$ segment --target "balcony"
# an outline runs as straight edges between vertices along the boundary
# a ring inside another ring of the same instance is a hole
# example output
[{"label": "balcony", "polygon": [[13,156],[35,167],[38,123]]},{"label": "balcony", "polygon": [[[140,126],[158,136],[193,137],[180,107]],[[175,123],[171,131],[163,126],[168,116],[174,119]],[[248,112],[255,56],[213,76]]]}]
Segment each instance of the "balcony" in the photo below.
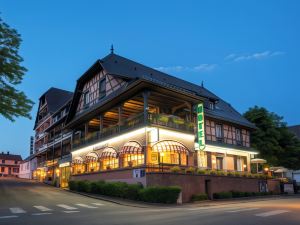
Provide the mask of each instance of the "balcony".
[{"label": "balcony", "polygon": [[73,149],[95,142],[95,141],[103,139],[135,129],[144,126],[154,126],[168,128],[174,130],[190,133],[194,134],[194,124],[179,117],[174,115],[162,114],[155,114],[149,113],[145,122],[144,119],[144,112],[133,117],[127,119],[120,124],[104,128],[101,132],[99,131],[87,134],[87,137],[78,140],[74,140],[73,145]]}]

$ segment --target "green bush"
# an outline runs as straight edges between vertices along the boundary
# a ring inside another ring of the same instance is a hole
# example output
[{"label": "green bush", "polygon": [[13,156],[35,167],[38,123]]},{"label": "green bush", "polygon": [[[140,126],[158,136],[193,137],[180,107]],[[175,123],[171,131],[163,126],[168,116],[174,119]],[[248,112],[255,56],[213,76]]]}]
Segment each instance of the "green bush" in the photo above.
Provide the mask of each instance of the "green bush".
[{"label": "green bush", "polygon": [[68,183],[70,191],[71,190],[76,191],[77,189],[77,181],[70,180]]},{"label": "green bush", "polygon": [[91,190],[90,182],[85,180],[80,180],[82,181],[78,181],[77,184],[77,191],[82,192],[90,192]]},{"label": "green bush", "polygon": [[195,171],[196,171],[194,167],[190,167],[186,169],[185,168],[185,173],[195,173]]},{"label": "green bush", "polygon": [[212,170],[207,172],[209,173],[207,174],[213,175],[217,175],[217,171]]},{"label": "green bush", "polygon": [[206,174],[206,171],[202,169],[198,169],[197,172],[197,174],[203,174],[201,175]]},{"label": "green bush", "polygon": [[227,176],[233,176],[236,175],[232,172],[229,172],[228,171]]},{"label": "green bush", "polygon": [[127,188],[125,192],[126,193],[124,197],[125,198],[133,200],[139,200],[139,192],[143,189],[143,185],[141,184],[129,184],[128,183]]},{"label": "green bush", "polygon": [[240,172],[236,172],[235,171],[234,176],[239,177],[241,176],[241,173]]},{"label": "green bush", "polygon": [[208,198],[207,194],[202,193],[200,194],[193,195],[191,199],[193,200],[191,201],[201,201],[209,199]]},{"label": "green bush", "polygon": [[219,170],[216,172],[217,175],[222,176],[228,175],[227,174],[225,171]]},{"label": "green bush", "polygon": [[181,192],[181,188],[180,187],[172,186],[167,187],[159,186],[151,186],[153,187],[148,187],[140,190],[139,195],[140,200],[147,202],[158,203],[176,203],[180,192]]},{"label": "green bush", "polygon": [[232,192],[217,192],[219,193],[214,193],[213,196],[214,199],[225,199],[232,198]]},{"label": "green bush", "polygon": [[103,186],[105,182],[103,181],[99,181],[95,182],[91,182],[90,186],[91,192],[92,193],[99,194],[103,188]]},{"label": "green bush", "polygon": [[174,173],[178,173],[182,170],[181,169],[179,166],[175,166],[171,168],[170,171]]}]

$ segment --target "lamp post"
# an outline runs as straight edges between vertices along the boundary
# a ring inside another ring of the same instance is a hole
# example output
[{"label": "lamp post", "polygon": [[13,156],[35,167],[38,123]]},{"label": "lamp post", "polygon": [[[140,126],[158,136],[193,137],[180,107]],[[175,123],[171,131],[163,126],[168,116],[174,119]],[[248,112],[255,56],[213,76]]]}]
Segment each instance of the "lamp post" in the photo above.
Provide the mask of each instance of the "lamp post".
[{"label": "lamp post", "polygon": [[163,162],[164,152],[161,152],[160,155],[162,159],[162,173],[164,168],[163,167]]}]

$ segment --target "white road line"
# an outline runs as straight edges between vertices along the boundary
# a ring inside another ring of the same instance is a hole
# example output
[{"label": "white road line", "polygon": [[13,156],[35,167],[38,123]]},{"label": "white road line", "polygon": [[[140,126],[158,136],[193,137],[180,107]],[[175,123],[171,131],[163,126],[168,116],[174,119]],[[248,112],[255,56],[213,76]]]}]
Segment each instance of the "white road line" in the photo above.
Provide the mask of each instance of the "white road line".
[{"label": "white road line", "polygon": [[77,208],[63,204],[59,204],[56,206],[69,210],[76,210]]},{"label": "white road line", "polygon": [[69,213],[67,214],[73,213],[77,213],[81,211],[63,211],[65,213]]},{"label": "white road line", "polygon": [[53,210],[46,207],[42,206],[32,206],[43,212],[50,211],[51,211]]},{"label": "white road line", "polygon": [[21,208],[17,207],[13,207],[15,208],[10,208],[11,213],[15,214],[26,213],[26,211]]},{"label": "white road line", "polygon": [[255,214],[255,216],[263,217],[267,217],[276,215],[289,212],[288,210],[272,210],[274,211],[264,212],[266,213]]},{"label": "white road line", "polygon": [[76,204],[76,205],[86,208],[97,208],[99,207],[92,206],[85,204]]},{"label": "white road line", "polygon": [[91,204],[99,206],[103,206],[105,204],[99,203],[91,203]]},{"label": "white road line", "polygon": [[13,215],[11,216],[1,216],[0,219],[4,219],[13,218],[17,218],[19,216]]},{"label": "white road line", "polygon": [[33,216],[37,216],[46,215],[53,214],[51,213],[32,213]]},{"label": "white road line", "polygon": [[237,210],[241,208],[231,207],[226,208],[228,207],[197,207],[195,208],[187,208],[187,210],[193,211],[197,210],[202,211],[210,210],[209,211],[215,210],[213,211],[224,210],[222,211],[229,210]]},{"label": "white road line", "polygon": [[256,210],[261,208],[243,208],[245,209],[241,209],[228,211],[226,212],[230,213],[243,212]]}]

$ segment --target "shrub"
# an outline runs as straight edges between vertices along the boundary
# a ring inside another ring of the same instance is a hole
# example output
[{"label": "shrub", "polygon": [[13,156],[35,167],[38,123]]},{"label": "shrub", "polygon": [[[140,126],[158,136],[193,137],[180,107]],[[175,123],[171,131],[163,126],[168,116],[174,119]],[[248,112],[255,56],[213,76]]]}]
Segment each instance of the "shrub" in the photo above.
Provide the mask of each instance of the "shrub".
[{"label": "shrub", "polygon": [[194,167],[190,167],[184,170],[186,171],[184,172],[189,173],[195,173],[195,168]]},{"label": "shrub", "polygon": [[125,192],[127,194],[123,197],[126,198],[134,200],[138,200],[139,198],[139,193],[141,189],[142,191],[143,185],[141,184],[129,184],[128,183],[127,188]]},{"label": "shrub", "polygon": [[229,172],[228,171],[227,176],[233,176],[236,175],[232,172]]},{"label": "shrub", "polygon": [[208,174],[213,175],[217,175],[217,172],[213,170],[209,171],[208,170]]},{"label": "shrub", "polygon": [[213,196],[215,199],[225,199],[232,198],[232,192],[220,192],[218,193],[214,193]]},{"label": "shrub", "polygon": [[174,173],[178,173],[182,170],[181,169],[179,166],[175,166],[171,168],[170,171]]},{"label": "shrub", "polygon": [[68,183],[69,185],[69,189],[75,191],[77,190],[77,181],[70,180]]},{"label": "shrub", "polygon": [[206,171],[201,169],[200,169],[198,169],[197,172],[197,174],[203,174],[201,175],[206,174]]},{"label": "shrub", "polygon": [[140,190],[139,195],[140,200],[147,202],[158,203],[176,203],[180,192],[181,192],[181,188],[180,187],[172,186],[167,187],[159,186],[154,186],[152,187],[148,187]]},{"label": "shrub", "polygon": [[193,200],[191,201],[201,201],[209,199],[208,198],[207,194],[202,193],[200,194],[193,195],[191,199]]},{"label": "shrub", "polygon": [[220,170],[216,172],[217,174],[217,175],[221,176],[225,176],[227,173],[224,171]]},{"label": "shrub", "polygon": [[241,176],[241,173],[240,172],[236,172],[235,171],[234,176],[239,177]]},{"label": "shrub", "polygon": [[98,181],[94,182],[91,182],[90,187],[91,191],[90,189],[91,193],[100,194],[102,189],[103,189],[103,186],[105,182],[103,181]]},{"label": "shrub", "polygon": [[234,191],[232,191],[232,197],[234,198],[245,197],[246,196],[246,192]]},{"label": "shrub", "polygon": [[90,182],[85,180],[80,180],[82,181],[78,181],[77,184],[77,190],[75,191],[84,192],[90,192],[91,190]]}]

